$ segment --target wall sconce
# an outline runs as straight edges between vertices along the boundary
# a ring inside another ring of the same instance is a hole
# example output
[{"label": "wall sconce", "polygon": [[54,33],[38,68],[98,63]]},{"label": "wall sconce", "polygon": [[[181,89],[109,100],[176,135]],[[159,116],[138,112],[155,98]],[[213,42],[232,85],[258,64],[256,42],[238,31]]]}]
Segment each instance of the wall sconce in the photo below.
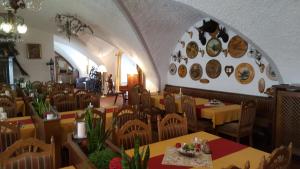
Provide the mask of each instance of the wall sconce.
[{"label": "wall sconce", "polygon": [[188,33],[191,39],[193,36],[193,32],[191,31],[186,31],[186,33]]},{"label": "wall sconce", "polygon": [[183,49],[185,46],[185,42],[183,41],[178,40],[178,44],[179,42],[182,46]]},{"label": "wall sconce", "polygon": [[179,53],[172,55],[173,60],[176,62],[176,60],[179,64],[181,61],[182,60],[184,60],[187,65],[188,59],[188,58],[181,55],[181,51],[179,51],[177,52]]}]

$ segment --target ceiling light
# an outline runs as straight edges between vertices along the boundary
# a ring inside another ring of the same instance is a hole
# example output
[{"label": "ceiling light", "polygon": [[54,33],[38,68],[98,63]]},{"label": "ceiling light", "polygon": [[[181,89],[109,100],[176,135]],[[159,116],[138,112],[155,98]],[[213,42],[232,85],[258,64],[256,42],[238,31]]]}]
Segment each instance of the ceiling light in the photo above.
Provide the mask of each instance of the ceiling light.
[{"label": "ceiling light", "polygon": [[44,0],[0,0],[0,5],[3,7],[7,10],[14,10],[15,14],[16,13],[18,9],[26,9],[24,8],[35,11],[39,11]]},{"label": "ceiling light", "polygon": [[17,29],[18,33],[23,34],[25,34],[27,31],[27,25],[23,24],[19,24],[17,27]]}]

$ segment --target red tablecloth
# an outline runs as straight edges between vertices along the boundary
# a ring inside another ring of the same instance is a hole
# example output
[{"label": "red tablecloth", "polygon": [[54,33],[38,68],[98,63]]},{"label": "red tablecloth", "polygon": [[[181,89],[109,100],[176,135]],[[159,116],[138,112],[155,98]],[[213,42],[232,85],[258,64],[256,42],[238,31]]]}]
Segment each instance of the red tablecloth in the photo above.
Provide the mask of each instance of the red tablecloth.
[{"label": "red tablecloth", "polygon": [[[212,152],[212,160],[216,160],[217,159],[233,153],[241,150],[247,147],[247,146],[236,143],[223,138],[218,138],[220,139],[213,140],[209,142],[208,143]],[[187,169],[191,167],[174,166],[170,165],[163,165],[161,164],[164,157],[164,154],[160,155],[150,158],[149,163],[149,169]]]}]

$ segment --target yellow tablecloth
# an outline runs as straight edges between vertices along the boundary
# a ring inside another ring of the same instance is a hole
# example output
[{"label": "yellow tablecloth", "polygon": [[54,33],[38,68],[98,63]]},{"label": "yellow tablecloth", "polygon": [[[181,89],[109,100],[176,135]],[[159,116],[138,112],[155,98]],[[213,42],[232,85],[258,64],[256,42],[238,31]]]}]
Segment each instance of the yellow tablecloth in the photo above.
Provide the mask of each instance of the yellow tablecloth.
[{"label": "yellow tablecloth", "polygon": [[68,167],[59,168],[62,169],[77,169],[73,166],[66,166]]},{"label": "yellow tablecloth", "polygon": [[[243,149],[233,153],[224,156],[212,161],[213,163],[213,168],[218,169],[226,167],[233,164],[238,166],[239,167],[243,168],[246,161],[249,160],[251,168],[258,168],[259,163],[261,159],[264,155],[266,156],[270,155],[268,153],[249,147],[247,147]],[[155,143],[149,145],[150,147],[150,157],[153,157],[164,154],[167,147],[169,147],[173,146],[177,143],[184,143],[182,142],[189,143],[195,137],[196,137],[210,141],[220,138],[220,137],[204,132],[197,132],[199,133],[195,133],[171,139]],[[129,150],[125,152],[128,153],[131,157],[133,154],[133,149]],[[200,168],[203,169],[205,168]]]},{"label": "yellow tablecloth", "polygon": [[[238,120],[240,115],[241,109],[240,105],[234,104],[225,104],[224,106],[212,107],[206,107],[201,109],[201,116],[202,118],[211,119],[213,124],[213,129],[217,125],[221,125],[225,123]],[[152,105],[162,110],[165,110],[164,105],[160,103],[160,100],[163,99],[163,95],[153,94],[151,97]],[[195,98],[196,106],[201,105],[208,104],[209,100],[208,99],[200,98]],[[175,100],[177,107],[178,112],[182,114],[181,105],[181,100],[179,96],[180,95],[175,95]]]},{"label": "yellow tablecloth", "polygon": [[[66,142],[67,134],[73,132],[74,126],[74,122],[75,118],[67,118],[65,119],[61,119],[60,124],[61,122],[61,128],[62,130],[57,132],[62,132],[62,140]],[[25,139],[30,137],[34,137],[35,135],[35,129],[34,124],[25,124],[24,126],[23,124],[20,130],[21,130],[21,138]],[[106,127],[108,128],[112,126],[112,114],[114,113],[106,113]],[[8,121],[17,121],[31,119],[31,116],[24,116],[26,117],[21,117],[9,118]],[[74,110],[76,111],[63,112],[59,113],[62,115],[75,114],[73,113],[79,112],[83,112],[83,110]]]},{"label": "yellow tablecloth", "polygon": [[[151,95],[151,101],[153,106],[159,108],[159,109],[163,110],[165,109],[164,105],[160,103],[160,100],[164,98],[164,96],[162,95],[155,94]],[[181,99],[180,95],[177,95],[176,93],[175,98],[175,102],[177,107],[177,111],[180,113],[182,113],[181,100]],[[200,98],[195,98],[195,101],[196,105],[200,105],[208,103],[209,100],[208,99]]]},{"label": "yellow tablecloth", "polygon": [[17,96],[15,103],[16,101],[16,110],[19,114],[20,111],[24,117],[26,114],[25,104],[23,99],[18,97]]}]

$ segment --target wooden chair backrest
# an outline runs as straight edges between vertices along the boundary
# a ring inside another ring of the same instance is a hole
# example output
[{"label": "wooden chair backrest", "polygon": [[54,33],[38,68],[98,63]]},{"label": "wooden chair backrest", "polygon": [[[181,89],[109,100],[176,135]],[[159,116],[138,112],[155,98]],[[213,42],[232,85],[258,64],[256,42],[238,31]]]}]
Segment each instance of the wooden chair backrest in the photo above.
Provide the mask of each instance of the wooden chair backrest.
[{"label": "wooden chair backrest", "polygon": [[102,123],[104,130],[106,126],[106,113],[100,111],[96,109],[93,109],[92,113],[93,111],[93,118],[96,120],[102,119],[103,123]]},{"label": "wooden chair backrest", "polygon": [[77,108],[82,109],[88,108],[86,107],[91,103],[94,107],[98,108],[96,107],[100,107],[100,96],[94,93],[87,93],[82,95],[81,95],[78,97],[79,101],[78,99],[79,103],[79,107]]},{"label": "wooden chair backrest", "polygon": [[172,138],[177,137],[188,134],[187,117],[186,119],[185,113],[183,117],[175,113],[169,113],[171,114],[167,114],[162,120],[160,115],[158,115],[157,119],[158,131],[159,141],[160,141]]},{"label": "wooden chair backrest", "polygon": [[17,116],[16,107],[15,101],[10,97],[8,96],[0,96],[0,107],[3,107],[4,111],[8,114],[7,115],[8,118],[15,117]]},{"label": "wooden chair backrest", "polygon": [[20,128],[18,124],[13,124],[8,122],[2,121],[0,121],[0,152],[2,152],[8,147],[14,143],[16,141],[20,139]]},{"label": "wooden chair backrest", "polygon": [[136,118],[136,110],[131,107],[127,106],[125,107],[123,107],[116,112],[113,112],[113,119],[115,124],[114,128],[120,128],[128,121],[132,120]]},{"label": "wooden chair backrest", "polygon": [[242,105],[241,112],[239,120],[239,128],[240,132],[242,130],[252,131],[252,130],[254,123],[256,112],[256,102],[254,101],[245,101],[241,103],[243,104]]},{"label": "wooden chair backrest", "polygon": [[75,95],[77,104],[78,109],[80,107],[80,103],[81,97],[88,93],[88,91],[86,90],[81,89],[81,90],[76,91],[74,95]]},{"label": "wooden chair backrest", "polygon": [[43,84],[42,82],[38,81],[34,81],[31,83],[33,88],[39,90],[42,88]]},{"label": "wooden chair backrest", "polygon": [[[51,144],[47,144],[40,140],[34,138],[22,139],[17,141],[3,152],[0,157],[0,167],[7,169],[13,168],[15,166],[20,166],[20,168],[33,169],[41,169],[39,168],[54,169],[55,167],[55,149],[54,140],[52,136],[51,140]],[[23,163],[27,163],[29,165],[24,166],[25,164]]]},{"label": "wooden chair backrest", "polygon": [[176,104],[174,95],[170,93],[166,93],[165,95],[164,93],[164,102],[165,110],[166,114],[173,113],[177,113]]},{"label": "wooden chair backrest", "polygon": [[152,134],[151,127],[150,116],[148,119],[148,123],[145,123],[137,119],[126,122],[120,129],[116,129],[115,133],[116,137],[116,144],[119,146],[123,146],[125,150],[126,149],[129,149],[134,147],[134,141],[136,137],[139,137],[141,145],[151,144],[152,142]]},{"label": "wooden chair backrest", "polygon": [[149,91],[145,89],[142,89],[140,96],[141,100],[141,110],[147,109],[151,109],[152,105],[151,104],[151,96]]},{"label": "wooden chair backrest", "polygon": [[75,98],[73,94],[67,94],[64,93],[56,95],[53,99],[53,105],[56,109],[58,112],[62,112],[76,110],[76,102]]},{"label": "wooden chair backrest", "polygon": [[141,97],[140,99],[140,94],[143,88],[141,85],[138,84],[134,86],[130,89],[129,88],[128,95],[128,100],[129,98],[128,103],[130,105],[138,106],[140,105]]},{"label": "wooden chair backrest", "polygon": [[188,123],[188,128],[197,128],[198,123],[196,111],[195,100],[193,97],[189,96],[182,96],[181,101],[182,112],[186,114],[187,119]]},{"label": "wooden chair backrest", "polygon": [[276,148],[276,149],[272,151],[271,155],[266,159],[264,156],[261,161],[258,169],[288,169],[289,167],[292,155],[292,143],[290,143],[288,147],[280,146],[282,147]]}]

